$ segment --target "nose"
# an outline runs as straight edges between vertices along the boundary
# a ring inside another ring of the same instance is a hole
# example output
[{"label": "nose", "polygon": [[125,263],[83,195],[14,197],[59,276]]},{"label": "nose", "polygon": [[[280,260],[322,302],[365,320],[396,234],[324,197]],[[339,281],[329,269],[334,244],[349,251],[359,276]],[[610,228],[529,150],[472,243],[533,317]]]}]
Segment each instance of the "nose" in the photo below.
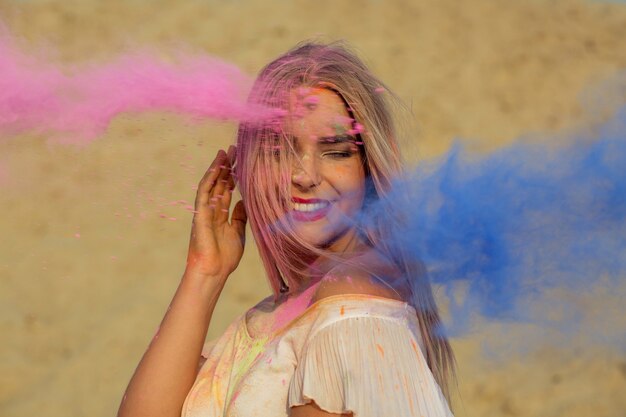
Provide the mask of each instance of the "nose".
[{"label": "nose", "polygon": [[303,189],[313,188],[319,185],[321,181],[321,177],[319,168],[317,165],[317,159],[308,154],[304,154],[301,158],[294,158],[294,165],[292,168],[292,183]]}]

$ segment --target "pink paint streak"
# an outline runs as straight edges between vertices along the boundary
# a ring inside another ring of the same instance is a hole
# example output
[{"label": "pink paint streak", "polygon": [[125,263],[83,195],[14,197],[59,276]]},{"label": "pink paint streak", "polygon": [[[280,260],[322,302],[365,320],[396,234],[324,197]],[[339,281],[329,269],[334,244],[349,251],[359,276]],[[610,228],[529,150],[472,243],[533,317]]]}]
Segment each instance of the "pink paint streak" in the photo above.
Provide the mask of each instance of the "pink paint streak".
[{"label": "pink paint streak", "polygon": [[197,119],[240,120],[257,120],[271,115],[267,109],[253,108],[246,104],[246,98],[252,80],[235,66],[210,56],[178,53],[174,56],[175,64],[166,62],[147,52],[140,52],[117,57],[110,62],[98,65],[83,65],[63,66],[51,63],[44,53],[29,54],[20,49],[4,25],[0,21],[0,134],[16,134],[24,132],[45,133],[64,142],[87,143],[103,133],[115,115],[126,112],[168,111],[187,115]]}]

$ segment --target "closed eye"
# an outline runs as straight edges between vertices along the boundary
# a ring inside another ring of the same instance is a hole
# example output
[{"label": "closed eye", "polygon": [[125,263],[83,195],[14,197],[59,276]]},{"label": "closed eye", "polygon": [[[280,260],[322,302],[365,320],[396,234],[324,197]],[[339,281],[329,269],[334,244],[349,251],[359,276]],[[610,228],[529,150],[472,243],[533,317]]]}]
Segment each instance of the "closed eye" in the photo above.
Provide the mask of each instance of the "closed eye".
[{"label": "closed eye", "polygon": [[341,159],[348,158],[352,156],[354,152],[340,151],[336,151],[334,152],[327,152],[322,155],[324,156],[328,156],[332,158]]}]

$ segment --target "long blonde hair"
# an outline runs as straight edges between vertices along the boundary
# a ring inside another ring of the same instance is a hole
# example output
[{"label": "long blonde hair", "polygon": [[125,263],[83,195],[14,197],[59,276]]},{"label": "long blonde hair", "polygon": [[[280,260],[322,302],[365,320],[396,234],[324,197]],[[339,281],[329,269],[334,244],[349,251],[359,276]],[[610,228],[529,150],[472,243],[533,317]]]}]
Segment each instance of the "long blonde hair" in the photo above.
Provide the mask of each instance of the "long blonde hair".
[{"label": "long blonde hair", "polygon": [[[361,135],[364,163],[368,187],[365,204],[385,198],[394,180],[403,177],[403,164],[388,100],[396,97],[368,69],[359,58],[342,43],[325,44],[309,42],[299,45],[270,63],[262,69],[254,84],[249,99],[251,103],[277,109],[276,117],[262,122],[248,122],[240,124],[237,137],[237,152],[235,173],[254,237],[276,299],[287,285],[294,288],[306,272],[308,264],[301,253],[334,256],[298,238],[288,222],[282,218],[290,193],[290,181],[285,174],[286,170],[276,170],[276,164],[291,166],[293,152],[274,152],[278,149],[289,149],[292,145],[281,129],[281,117],[288,108],[289,92],[297,88],[318,87],[331,89],[342,98],[354,120],[363,126]],[[358,230],[369,243],[385,255],[409,278],[413,297],[412,304],[416,309],[428,365],[445,395],[449,398],[448,380],[454,373],[454,357],[450,344],[441,331],[441,322],[428,277],[421,263],[390,243],[389,232],[401,228],[402,218],[400,213],[386,213],[368,221],[368,225]]]}]

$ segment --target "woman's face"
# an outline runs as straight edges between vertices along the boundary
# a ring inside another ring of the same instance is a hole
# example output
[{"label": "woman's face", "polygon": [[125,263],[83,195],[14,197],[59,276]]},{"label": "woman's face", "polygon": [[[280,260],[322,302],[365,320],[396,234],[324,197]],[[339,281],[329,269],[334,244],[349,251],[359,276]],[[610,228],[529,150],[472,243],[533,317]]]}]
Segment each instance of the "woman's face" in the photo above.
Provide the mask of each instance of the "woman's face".
[{"label": "woman's face", "polygon": [[353,127],[353,123],[341,98],[335,93],[327,89],[319,88],[298,88],[290,92],[290,113],[286,120],[285,130],[293,145],[295,153],[294,161],[289,171],[291,184],[291,200],[288,204],[289,210],[288,214],[298,236],[313,245],[335,251],[347,250],[358,243],[352,223],[363,204],[365,193],[365,170]]}]

